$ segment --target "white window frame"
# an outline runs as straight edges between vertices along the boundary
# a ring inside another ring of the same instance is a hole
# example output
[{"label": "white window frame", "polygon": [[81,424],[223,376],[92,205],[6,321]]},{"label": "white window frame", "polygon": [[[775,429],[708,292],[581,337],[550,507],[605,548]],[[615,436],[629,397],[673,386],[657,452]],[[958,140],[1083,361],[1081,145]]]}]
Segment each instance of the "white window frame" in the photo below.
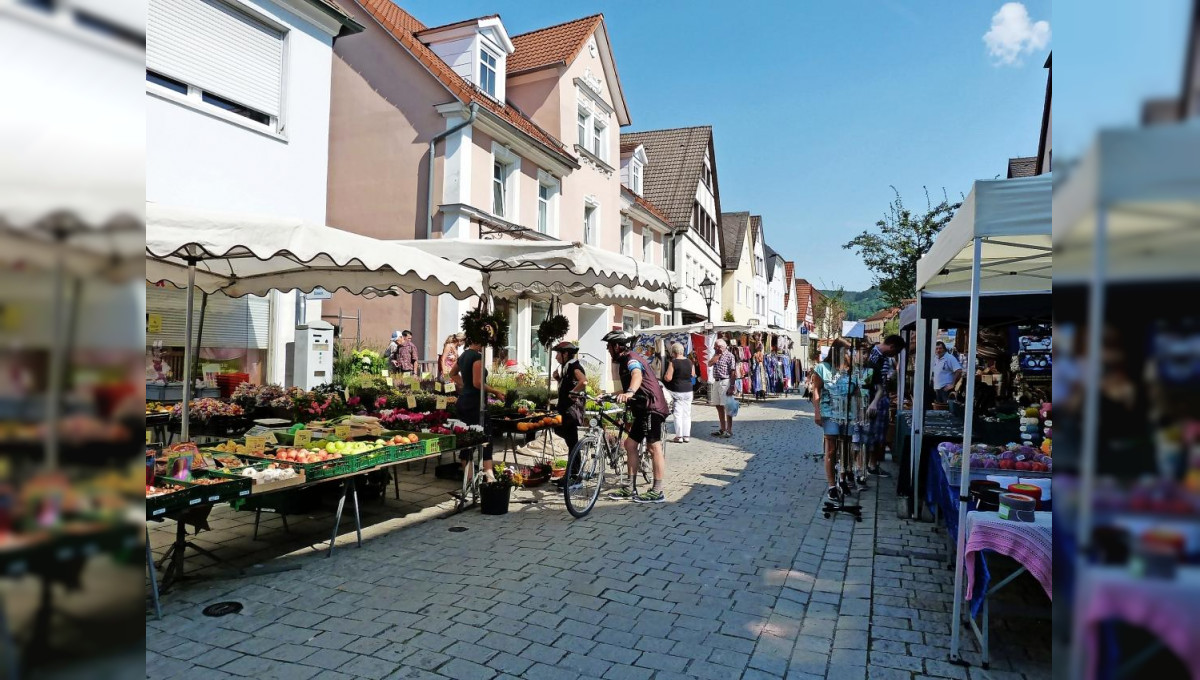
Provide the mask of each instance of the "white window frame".
[{"label": "white window frame", "polygon": [[592,125],[592,120],[591,111],[580,104],[577,110],[577,139],[579,146],[585,149],[589,148]]},{"label": "white window frame", "polygon": [[[478,81],[479,89],[493,99],[497,99],[498,75],[498,65],[500,61],[499,57],[486,48],[481,47],[479,58],[479,72]],[[485,86],[485,69],[490,72],[491,91]],[[491,63],[487,63],[490,57]]]},{"label": "white window frame", "polygon": [[630,189],[637,195],[642,195],[642,172],[641,163],[634,157],[630,162],[629,173],[630,171]]},{"label": "white window frame", "polygon": [[[548,172],[539,169],[538,176],[538,202],[537,227],[540,232],[557,237],[559,232],[559,210],[561,187],[560,181]],[[542,218],[543,203],[545,207],[545,226],[543,231]],[[548,198],[543,199],[541,194],[543,188],[548,190]]]},{"label": "white window frame", "polygon": [[653,246],[655,241],[654,234],[648,227],[643,226],[642,233],[642,249],[643,261],[649,263],[653,263]]},{"label": "white window frame", "polygon": [[632,222],[626,218],[621,221],[620,242],[620,253],[623,255],[632,256],[632,239],[633,229]]},{"label": "white window frame", "polygon": [[599,201],[594,197],[590,196],[585,198],[584,207],[584,228],[583,239],[585,243],[589,245],[598,246],[600,242],[601,208]]},{"label": "white window frame", "polygon": [[608,126],[606,121],[593,114],[592,119],[592,123],[591,148],[588,150],[599,159],[607,162],[608,158]]},{"label": "white window frame", "polygon": [[[277,114],[271,114],[233,98],[216,92],[210,92],[189,82],[178,75],[147,67],[145,71],[181,83],[187,87],[187,92],[183,93],[147,80],[145,86],[148,94],[178,103],[239,126],[285,141],[288,103],[288,90],[287,86],[289,70],[291,33],[291,28],[246,3],[220,0],[218,4],[223,5],[229,12],[242,15],[246,21],[258,23],[266,28],[280,33],[280,88]],[[234,103],[268,117],[268,123],[260,122],[204,100],[206,94]]]},{"label": "white window frame", "polygon": [[[502,144],[494,143],[492,150],[493,161],[492,184],[490,212],[497,217],[513,223],[518,222],[519,210],[519,195],[520,157]],[[499,212],[495,210],[495,195],[496,185],[495,168],[498,163],[502,168],[501,186],[503,195],[503,210]]]}]

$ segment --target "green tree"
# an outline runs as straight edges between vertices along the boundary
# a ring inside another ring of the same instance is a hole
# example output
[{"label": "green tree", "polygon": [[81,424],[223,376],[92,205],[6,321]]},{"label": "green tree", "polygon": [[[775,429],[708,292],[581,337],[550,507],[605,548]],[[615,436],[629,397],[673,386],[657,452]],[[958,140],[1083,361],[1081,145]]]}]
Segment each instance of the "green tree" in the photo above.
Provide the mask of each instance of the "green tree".
[{"label": "green tree", "polygon": [[734,323],[735,319],[733,312],[730,310],[725,310],[723,316],[723,322]]},{"label": "green tree", "polygon": [[822,339],[837,337],[841,335],[841,323],[846,319],[847,309],[846,292],[842,286],[824,292],[814,311],[814,323],[816,327],[817,336]]},{"label": "green tree", "polygon": [[938,233],[946,226],[962,202],[951,203],[945,198],[935,206],[926,189],[927,210],[917,215],[904,206],[901,196],[893,185],[895,196],[884,216],[875,225],[878,231],[865,231],[844,245],[844,249],[855,249],[874,276],[874,282],[889,305],[900,306],[903,300],[915,296],[917,262],[931,247]]},{"label": "green tree", "polygon": [[885,323],[882,329],[882,336],[885,337],[892,335],[898,335],[900,331],[899,316],[898,316]]}]

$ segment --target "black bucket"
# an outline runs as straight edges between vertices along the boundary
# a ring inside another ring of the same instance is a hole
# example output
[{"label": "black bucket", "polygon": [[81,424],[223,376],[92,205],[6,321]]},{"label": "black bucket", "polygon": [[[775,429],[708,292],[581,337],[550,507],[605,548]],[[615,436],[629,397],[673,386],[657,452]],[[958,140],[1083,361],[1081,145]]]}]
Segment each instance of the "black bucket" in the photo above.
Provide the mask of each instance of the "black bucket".
[{"label": "black bucket", "polygon": [[482,514],[491,515],[503,515],[508,513],[510,499],[512,490],[512,486],[506,486],[500,487],[488,485],[480,485],[480,505]]},{"label": "black bucket", "polygon": [[970,504],[976,511],[994,512],[999,510],[999,496],[1002,491],[998,482],[987,480],[975,480],[970,483],[969,494],[971,500]]}]

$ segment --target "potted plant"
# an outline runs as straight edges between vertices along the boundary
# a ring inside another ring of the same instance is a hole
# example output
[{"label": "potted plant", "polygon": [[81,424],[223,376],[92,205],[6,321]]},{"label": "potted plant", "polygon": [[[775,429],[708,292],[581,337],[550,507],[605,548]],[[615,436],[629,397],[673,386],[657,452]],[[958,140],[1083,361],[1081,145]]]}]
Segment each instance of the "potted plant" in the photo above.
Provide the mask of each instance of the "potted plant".
[{"label": "potted plant", "polygon": [[561,479],[565,474],[567,466],[567,459],[558,458],[553,461],[551,472],[551,479]]},{"label": "potted plant", "polygon": [[482,514],[495,515],[507,514],[513,487],[523,484],[524,480],[523,476],[516,470],[507,466],[503,463],[497,463],[494,468],[494,481],[485,481],[480,484],[480,505]]}]

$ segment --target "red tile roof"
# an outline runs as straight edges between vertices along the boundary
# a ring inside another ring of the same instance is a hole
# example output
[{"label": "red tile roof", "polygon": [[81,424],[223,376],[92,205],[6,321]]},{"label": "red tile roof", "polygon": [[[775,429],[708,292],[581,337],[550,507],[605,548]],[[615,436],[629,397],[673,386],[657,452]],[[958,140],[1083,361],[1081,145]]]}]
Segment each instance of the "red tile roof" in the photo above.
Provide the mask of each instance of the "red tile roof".
[{"label": "red tile roof", "polygon": [[895,307],[891,307],[880,310],[863,321],[878,321],[882,320],[885,321],[894,318],[899,312],[901,308]]},{"label": "red tile roof", "polygon": [[551,152],[572,165],[577,165],[577,160],[566,151],[562,143],[513,107],[490,98],[455,72],[427,46],[418,39],[415,34],[428,29],[425,25],[390,0],[356,0],[360,5],[438,79],[448,89],[463,103],[475,103],[504,120],[531,137]]},{"label": "red tile roof", "polygon": [[597,14],[511,37],[516,52],[507,58],[506,71],[510,74],[525,72],[553,65],[568,64],[581,52],[589,38],[603,19],[603,15]]},{"label": "red tile roof", "polygon": [[784,262],[785,272],[785,296],[784,307],[786,308],[790,302],[790,298],[794,287],[793,283],[794,279],[794,262],[786,261]]},{"label": "red tile roof", "polygon": [[673,226],[669,218],[659,209],[655,205],[626,187],[622,187],[622,191],[626,193],[635,203],[642,207],[664,223],[668,227]]},{"label": "red tile roof", "polygon": [[805,319],[809,312],[809,303],[815,290],[811,284],[804,279],[800,278],[795,279],[795,286],[797,298],[797,322],[802,325],[805,323]]},{"label": "red tile roof", "polygon": [[415,35],[419,35],[447,29],[476,23],[482,20],[495,18],[499,18],[499,14],[493,14],[464,20],[445,25],[427,28],[414,32]]}]

